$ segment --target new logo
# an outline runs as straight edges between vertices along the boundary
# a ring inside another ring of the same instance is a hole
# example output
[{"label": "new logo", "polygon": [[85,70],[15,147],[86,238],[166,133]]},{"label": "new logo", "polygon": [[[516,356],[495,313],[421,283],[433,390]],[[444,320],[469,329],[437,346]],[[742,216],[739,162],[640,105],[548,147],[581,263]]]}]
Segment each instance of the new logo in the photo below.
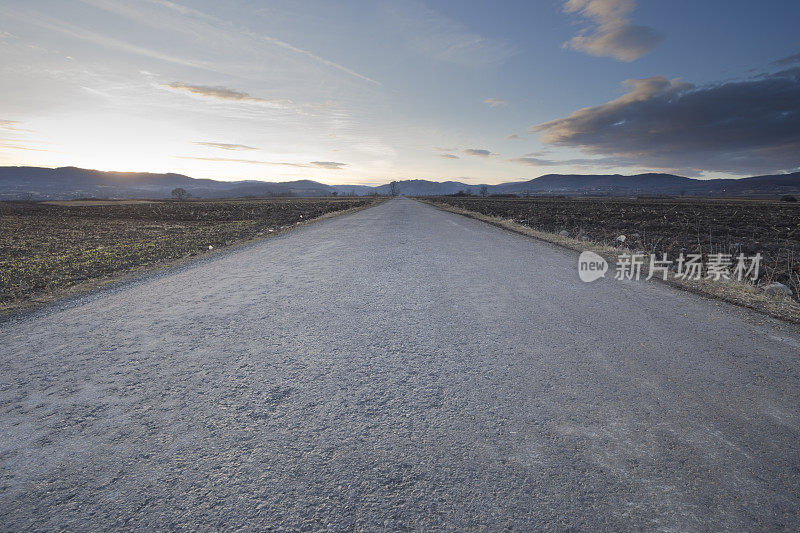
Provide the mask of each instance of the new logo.
[{"label": "new logo", "polygon": [[583,251],[580,255],[578,261],[578,271],[580,279],[584,282],[591,282],[603,277],[608,269],[608,264],[606,260],[598,254],[591,251]]}]

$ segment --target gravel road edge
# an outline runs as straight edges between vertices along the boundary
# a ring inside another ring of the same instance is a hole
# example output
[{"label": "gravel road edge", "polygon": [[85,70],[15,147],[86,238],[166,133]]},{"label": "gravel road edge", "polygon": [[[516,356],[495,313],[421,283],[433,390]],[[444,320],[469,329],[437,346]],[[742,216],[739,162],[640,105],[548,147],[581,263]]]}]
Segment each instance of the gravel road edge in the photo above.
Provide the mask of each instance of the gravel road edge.
[{"label": "gravel road edge", "polygon": [[[722,301],[739,307],[743,307],[790,323],[800,325],[800,304],[789,299],[776,299],[764,294],[751,285],[732,282],[715,282],[704,280],[693,281],[671,279],[666,281],[653,277],[655,281],[702,296]],[[414,198],[414,200],[430,205],[438,209],[481,221],[503,229],[578,252],[586,250],[592,251],[604,257],[613,268],[619,249],[590,241],[584,241],[538,230],[505,218],[491,216],[423,198]],[[647,273],[645,264],[642,273]]]},{"label": "gravel road edge", "polygon": [[0,305],[0,324],[38,313],[77,305],[88,297],[95,297],[106,292],[121,290],[133,284],[183,268],[188,268],[200,262],[211,260],[242,249],[285,234],[299,228],[321,221],[371,208],[382,203],[387,199],[383,198],[366,205],[327,213],[318,217],[302,221],[283,229],[247,240],[237,241],[227,246],[208,251],[201,254],[134,268],[110,276],[86,281],[62,290],[40,295],[33,299],[14,301]]}]

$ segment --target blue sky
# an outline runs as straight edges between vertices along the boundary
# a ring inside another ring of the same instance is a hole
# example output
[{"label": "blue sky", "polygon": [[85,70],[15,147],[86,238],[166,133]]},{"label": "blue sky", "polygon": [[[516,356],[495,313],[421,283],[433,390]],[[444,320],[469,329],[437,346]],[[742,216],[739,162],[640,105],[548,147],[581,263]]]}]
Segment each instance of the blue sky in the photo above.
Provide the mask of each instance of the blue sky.
[{"label": "blue sky", "polygon": [[78,166],[106,170],[181,172],[198,178],[283,180],[310,178],[329,183],[382,183],[390,179],[419,178],[487,183],[530,178],[549,173],[624,173],[663,171],[703,177],[734,176],[793,171],[800,167],[800,54],[800,2],[707,1],[561,0],[491,2],[475,1],[323,1],[1,0],[0,9],[0,165]]}]

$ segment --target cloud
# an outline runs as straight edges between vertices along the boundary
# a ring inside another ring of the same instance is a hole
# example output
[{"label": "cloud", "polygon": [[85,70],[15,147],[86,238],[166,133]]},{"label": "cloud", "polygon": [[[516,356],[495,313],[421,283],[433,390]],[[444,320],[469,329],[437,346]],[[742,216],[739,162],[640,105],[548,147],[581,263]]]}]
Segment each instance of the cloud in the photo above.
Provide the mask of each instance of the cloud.
[{"label": "cloud", "polygon": [[568,165],[573,166],[602,167],[635,166],[639,166],[639,164],[629,160],[611,157],[603,158],[576,158],[564,160],[553,160],[527,156],[508,160],[510,161],[534,167],[547,166],[564,166]]},{"label": "cloud", "polygon": [[789,56],[788,56],[773,62],[773,64],[782,66],[791,65],[796,63],[800,63],[800,53],[799,53]]},{"label": "cloud", "polygon": [[507,136],[506,135],[505,140],[514,140],[521,139],[521,137],[519,135],[515,134],[511,134]]},{"label": "cloud", "polygon": [[416,0],[407,0],[403,2],[387,1],[382,2],[381,14],[395,36],[402,40],[407,48],[426,57],[439,61],[474,67],[480,67],[501,64],[515,53],[515,49],[505,41],[483,36],[474,32],[459,22],[443,15]]},{"label": "cloud", "polygon": [[[0,130],[5,130],[7,136],[0,137],[0,148],[19,150],[41,152],[50,152],[51,150],[42,149],[29,146],[24,146],[19,143],[26,143],[31,141],[19,137],[25,137],[24,133],[30,131],[20,127],[21,122],[14,120],[0,119]],[[33,144],[42,144],[35,142]]]},{"label": "cloud", "polygon": [[650,52],[663,40],[664,36],[650,27],[631,24],[628,15],[635,9],[635,0],[566,0],[563,10],[568,13],[578,13],[591,24],[565,44],[566,47],[585,52],[592,55],[612,57],[622,61],[630,62]]},{"label": "cloud", "polygon": [[310,164],[283,162],[276,162],[244,159],[228,158],[206,157],[182,156],[175,156],[180,159],[215,162],[238,163],[274,166],[286,166],[302,168],[309,168]]},{"label": "cloud", "polygon": [[50,150],[42,149],[35,148],[17,145],[9,143],[0,143],[0,147],[10,149],[22,150],[27,151],[46,152],[50,152]]},{"label": "cloud", "polygon": [[504,107],[508,105],[508,102],[504,100],[495,98],[488,98],[483,102],[487,104],[492,108],[499,107]]},{"label": "cloud", "polygon": [[290,101],[283,99],[270,99],[255,97],[247,93],[223,87],[218,87],[186,84],[179,82],[173,82],[164,86],[177,91],[195,94],[204,97],[225,101],[248,102],[268,105],[273,107],[286,108]]},{"label": "cloud", "polygon": [[435,147],[434,146],[434,150],[442,152],[454,152],[458,150],[458,148],[452,147],[454,148]]},{"label": "cloud", "polygon": [[490,156],[495,155],[491,151],[484,149],[479,149],[472,148],[463,150],[465,154],[487,158]]},{"label": "cloud", "polygon": [[198,10],[166,0],[151,0],[150,4],[161,8],[154,11],[141,10],[142,6],[131,7],[132,2],[113,0],[81,0],[93,6],[137,21],[158,29],[166,29],[172,32],[180,31],[196,39],[205,39],[217,43],[227,43],[242,39],[248,41],[240,47],[266,43],[305,57],[326,66],[375,85],[382,85],[379,82],[332,61],[328,60],[309,51],[264,34],[255,34],[243,28],[233,26],[230,22],[215,17]]},{"label": "cloud", "polygon": [[348,165],[346,163],[325,161],[314,161],[309,163],[311,165],[320,168],[331,170],[339,170]]},{"label": "cloud", "polygon": [[800,168],[800,67],[745,80],[698,87],[675,79],[669,80],[662,76],[638,80],[627,80],[628,92],[616,99],[601,105],[577,110],[567,117],[532,126],[529,131],[541,133],[541,141],[548,144],[582,148],[586,153],[626,158],[649,167],[698,169],[740,174],[788,171]]},{"label": "cloud", "polygon": [[533,157],[522,157],[510,159],[510,161],[535,167],[544,166],[551,166],[560,164],[554,161],[542,159]]},{"label": "cloud", "polygon": [[214,70],[215,66],[208,62],[190,59],[163,53],[159,51],[140,46],[105,35],[97,33],[69,24],[65,22],[38,14],[34,16],[24,13],[18,10],[6,10],[3,14],[21,21],[38,26],[50,32],[64,35],[70,38],[87,42],[106,48],[113,48],[128,53],[179,65],[209,70]]},{"label": "cloud", "polygon": [[299,168],[319,168],[331,170],[339,170],[348,165],[344,163],[324,161],[314,161],[307,163],[279,162],[256,160],[229,158],[206,157],[176,156],[177,158],[182,159],[214,162],[237,163],[273,166],[285,166]]},{"label": "cloud", "polygon": [[445,154],[439,154],[440,157],[450,159],[460,159],[459,156],[453,154],[447,153],[443,153]]},{"label": "cloud", "polygon": [[233,144],[213,142],[194,142],[194,144],[204,146],[226,150],[237,151],[257,150],[257,148],[245,145],[237,144]]}]

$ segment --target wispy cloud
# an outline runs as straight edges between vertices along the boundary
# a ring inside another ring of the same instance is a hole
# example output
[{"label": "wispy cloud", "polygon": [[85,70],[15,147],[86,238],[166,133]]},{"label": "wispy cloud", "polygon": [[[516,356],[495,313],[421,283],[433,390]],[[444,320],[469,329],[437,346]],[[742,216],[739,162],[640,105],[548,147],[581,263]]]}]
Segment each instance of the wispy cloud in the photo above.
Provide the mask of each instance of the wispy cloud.
[{"label": "wispy cloud", "polygon": [[629,91],[618,98],[602,105],[577,110],[569,116],[530,127],[530,131],[541,133],[543,143],[580,148],[588,153],[625,158],[645,166],[664,168],[690,168],[741,174],[792,171],[800,168],[800,67],[745,80],[698,87],[675,79],[669,80],[662,76],[638,80],[626,80]]},{"label": "wispy cloud", "polygon": [[516,51],[507,42],[483,36],[471,30],[460,23],[447,17],[418,1],[409,0],[404,2],[387,1],[382,4],[385,19],[405,43],[408,48],[424,56],[435,60],[469,66],[484,66],[503,63]]},{"label": "wispy cloud", "polygon": [[6,120],[0,119],[0,128],[11,130],[15,130],[15,131],[19,129],[18,127],[19,121],[11,120]]},{"label": "wispy cloud", "polygon": [[491,151],[486,149],[481,149],[472,148],[463,150],[464,154],[486,158],[495,155]]},{"label": "wispy cloud", "polygon": [[261,39],[274,45],[304,56],[331,68],[345,73],[374,85],[382,86],[382,83],[332,61],[323,58],[311,52],[291,45],[287,43],[274,38],[262,35]]},{"label": "wispy cloud", "polygon": [[[50,152],[50,150],[24,145],[22,143],[30,144],[32,141],[23,138],[29,130],[20,127],[21,122],[14,120],[0,119],[0,129],[7,133],[0,139],[0,148],[28,151],[43,152]],[[41,144],[34,141],[33,144]]]},{"label": "wispy cloud", "polygon": [[783,66],[792,65],[796,63],[800,63],[800,53],[799,53],[785,57],[773,62],[773,64]]},{"label": "wispy cloud", "polygon": [[345,163],[324,161],[314,161],[306,163],[283,162],[230,158],[207,157],[185,156],[175,156],[180,159],[205,161],[214,162],[237,163],[271,166],[283,166],[299,168],[320,168],[330,170],[339,170],[349,165]]},{"label": "wispy cloud", "polygon": [[303,168],[310,168],[310,164],[285,162],[278,162],[255,160],[231,158],[209,157],[187,156],[174,156],[179,159],[194,160],[214,162],[237,163],[251,164],[256,165],[279,166],[283,166]]},{"label": "wispy cloud", "polygon": [[562,160],[556,160],[533,157],[521,157],[508,160],[510,161],[534,167],[549,166],[576,166],[599,167],[642,166],[637,163],[623,158],[577,158]]},{"label": "wispy cloud", "polygon": [[62,34],[70,38],[87,42],[107,48],[111,48],[128,53],[179,65],[209,70],[214,70],[214,66],[209,62],[182,57],[137,45],[112,37],[98,33],[38,14],[34,16],[15,10],[0,10],[4,15],[42,28],[51,32]]},{"label": "wispy cloud", "polygon": [[563,10],[568,13],[578,13],[591,24],[565,44],[565,46],[597,56],[608,56],[623,61],[630,62],[650,52],[663,40],[664,36],[650,27],[632,24],[627,16],[635,9],[635,0],[566,0]]},{"label": "wispy cloud", "polygon": [[439,154],[440,157],[448,159],[460,159],[459,156],[449,153],[445,153],[443,154]]},{"label": "wispy cloud", "polygon": [[506,135],[505,140],[514,140],[521,139],[521,137],[519,135],[515,134],[511,134],[507,136]]},{"label": "wispy cloud", "polygon": [[535,167],[542,166],[547,166],[559,164],[554,161],[532,157],[521,157],[517,158],[510,159],[510,161]]},{"label": "wispy cloud", "polygon": [[331,170],[339,170],[349,165],[345,163],[326,161],[311,161],[310,165],[320,168]]},{"label": "wispy cloud", "polygon": [[213,86],[195,85],[178,82],[173,82],[165,85],[165,87],[178,91],[190,93],[204,97],[227,101],[246,102],[262,104],[280,108],[286,108],[291,102],[285,99],[270,99],[252,96],[248,93],[220,86]]},{"label": "wispy cloud", "polygon": [[502,107],[508,106],[508,102],[504,100],[495,98],[488,98],[484,100],[484,103],[488,104],[491,108]]},{"label": "wispy cloud", "polygon": [[[266,43],[305,57],[315,62],[375,85],[381,85],[381,83],[333,61],[328,60],[309,51],[264,34],[256,34],[239,27],[233,27],[231,23],[190,7],[166,0],[150,0],[150,4],[163,8],[156,14],[131,7],[131,2],[111,0],[81,0],[86,3],[107,11],[133,19],[153,27],[175,31],[183,31],[199,38],[208,39],[210,35],[218,42],[227,42],[238,39],[249,39],[251,47],[255,42]],[[165,20],[164,11],[178,15]]]},{"label": "wispy cloud", "polygon": [[234,144],[214,142],[194,142],[194,144],[208,147],[215,148],[232,151],[242,151],[257,150],[258,148],[240,144]]},{"label": "wispy cloud", "polygon": [[0,143],[0,147],[10,149],[21,150],[25,151],[46,152],[50,152],[50,150],[36,148],[28,147],[10,143]]}]

